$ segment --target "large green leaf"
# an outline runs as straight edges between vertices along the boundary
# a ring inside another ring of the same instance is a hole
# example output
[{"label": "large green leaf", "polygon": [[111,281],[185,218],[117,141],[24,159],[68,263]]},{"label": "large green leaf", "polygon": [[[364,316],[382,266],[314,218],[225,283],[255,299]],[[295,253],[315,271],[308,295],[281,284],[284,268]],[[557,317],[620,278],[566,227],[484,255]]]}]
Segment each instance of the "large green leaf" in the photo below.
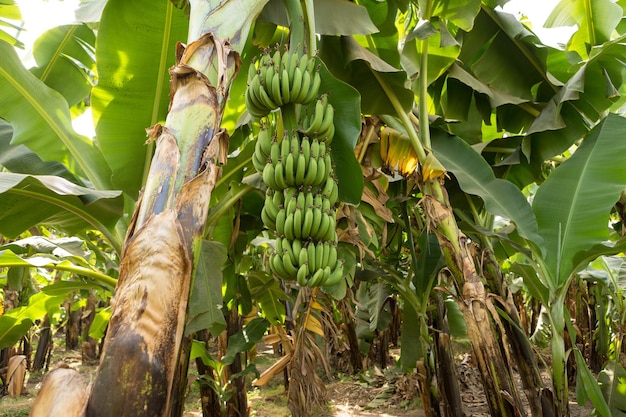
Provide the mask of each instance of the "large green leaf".
[{"label": "large green leaf", "polygon": [[552,84],[546,72],[545,60],[547,55],[547,50],[541,47],[539,40],[512,15],[505,13],[483,8],[476,18],[473,30],[464,36],[459,60],[478,82],[484,85],[501,97],[509,97],[508,102],[520,100],[524,102],[532,100],[538,84],[543,83]]},{"label": "large green leaf", "polygon": [[473,28],[474,20],[480,9],[481,4],[481,0],[435,0],[433,3],[433,10],[432,15],[452,23],[465,31],[469,31]]},{"label": "large green leaf", "polygon": [[86,264],[84,260],[80,260],[75,257],[68,258],[74,261],[78,261],[79,265],[69,260],[50,255],[38,255],[23,258],[19,256],[10,249],[2,249],[0,252],[0,268],[23,267],[34,268],[48,268],[73,273],[79,276],[94,279],[99,284],[112,289],[116,287],[116,279],[102,273],[91,266]]},{"label": "large green leaf", "polygon": [[601,44],[610,40],[613,32],[622,18],[623,11],[621,7],[613,1],[609,0],[562,0],[553,10],[544,24],[546,28],[578,25],[578,30],[573,34],[567,46],[568,50],[577,52],[580,57],[587,58],[589,51],[589,47]]},{"label": "large green leaf", "polygon": [[[21,12],[14,0],[0,0],[0,26],[5,26],[11,28],[11,32],[21,29],[18,25],[22,18]],[[4,41],[19,48],[23,48],[24,44],[12,35],[11,35],[4,30],[0,28],[0,40]]]},{"label": "large green leaf", "polygon": [[[460,51],[460,46],[455,42],[451,44],[444,43],[445,35],[450,36],[445,27],[445,23],[439,22],[434,27],[435,33],[428,37],[427,79],[428,85],[441,76],[455,61]],[[402,49],[403,67],[412,79],[417,79],[420,70],[419,66],[422,58],[421,47],[421,40],[415,35],[411,34],[404,40]]]},{"label": "large green leaf", "polygon": [[224,365],[230,365],[238,354],[246,351],[256,345],[256,343],[260,341],[269,327],[269,323],[266,319],[257,317],[248,322],[243,329],[229,337],[226,353],[222,358],[221,361]]},{"label": "large green leaf", "polygon": [[0,119],[0,166],[2,166],[11,172],[17,173],[37,175],[49,175],[62,177],[73,183],[80,184],[80,181],[61,163],[52,161],[46,162],[24,145],[10,145],[13,134],[13,128],[6,122]]},{"label": "large green leaf", "polygon": [[62,302],[66,295],[58,295],[52,296],[39,292],[29,298],[27,306],[21,307],[11,310],[0,316],[0,349],[11,346],[19,341],[19,339],[27,333],[35,320],[43,318],[48,311]]},{"label": "large green leaf", "polygon": [[[377,28],[371,21],[365,8],[352,2],[345,0],[315,0],[314,5],[315,29],[316,33],[324,35],[339,35],[368,34],[376,32]],[[279,0],[271,0],[267,4],[259,16],[260,20],[271,22],[281,26],[288,27],[289,25],[284,3]],[[350,16],[349,20],[345,16]]]},{"label": "large green leaf", "polygon": [[91,29],[85,25],[65,25],[53,28],[43,33],[35,42],[33,48],[33,55],[38,65],[30,71],[47,85],[62,94],[70,106],[74,105],[85,99],[90,93],[92,85],[90,72],[95,69],[94,53],[95,35]]},{"label": "large green leaf", "polygon": [[339,194],[339,199],[344,202],[354,204],[360,204],[364,185],[360,164],[356,159],[354,152],[354,148],[361,132],[361,121],[360,98],[359,94],[354,88],[334,77],[322,62],[321,67],[322,82],[319,91],[329,93],[329,101],[335,110],[334,122],[335,126],[335,133],[333,138],[331,151],[335,174],[338,180]]},{"label": "large green leaf", "polygon": [[221,268],[227,258],[226,247],[220,243],[209,241],[203,241],[201,252],[195,276],[189,304],[188,322],[186,326],[185,333],[190,334],[203,329],[208,329],[212,335],[217,336],[227,327],[222,310],[222,273]]},{"label": "large green leaf", "polygon": [[252,298],[258,302],[263,314],[272,325],[283,325],[285,316],[285,306],[283,302],[288,299],[284,291],[280,286],[280,283],[269,274],[263,271],[252,271],[247,276],[248,285]]},{"label": "large green leaf", "polygon": [[81,172],[99,189],[110,189],[110,170],[99,150],[92,141],[76,133],[72,127],[68,104],[60,94],[48,87],[24,68],[13,47],[4,42],[0,41],[0,77],[0,117],[10,123],[14,130],[12,144],[24,144],[45,161],[55,161],[63,163],[71,170]]},{"label": "large green leaf", "polygon": [[60,177],[46,176],[34,176],[2,172],[0,176],[0,233],[9,236],[15,236],[37,224],[43,224],[55,227],[70,234],[81,232],[87,229],[99,230],[105,234],[113,228],[122,214],[123,200],[119,191],[103,191],[90,189],[76,185]]},{"label": "large green leaf", "polygon": [[113,172],[113,185],[135,198],[141,186],[152,156],[152,145],[146,146],[146,128],[165,119],[169,100],[169,78],[168,70],[175,62],[175,46],[177,41],[186,42],[188,19],[181,10],[175,8],[170,1],[139,0],[130,2],[122,0],[109,0],[103,13],[99,28],[96,49],[98,84],[93,90],[92,105],[98,141]]},{"label": "large green leaf", "polygon": [[551,279],[556,288],[565,284],[574,270],[574,260],[578,253],[608,240],[608,222],[610,209],[619,198],[626,182],[626,167],[623,157],[626,152],[626,143],[623,139],[623,133],[626,129],[626,118],[611,114],[593,129],[573,155],[550,174],[547,180],[539,188],[533,200],[533,209],[536,216],[540,234],[543,238],[546,252],[545,263],[551,276],[544,279]]},{"label": "large green leaf", "polygon": [[542,245],[542,239],[538,233],[536,221],[531,208],[525,197],[517,187],[510,182],[502,179],[496,178],[488,163],[473,149],[465,142],[458,138],[453,136],[433,135],[432,145],[434,154],[447,170],[453,173],[457,179],[462,190],[467,193],[480,196],[484,200],[487,211],[492,214],[501,216],[514,222],[521,236],[539,247]]},{"label": "large green leaf", "polygon": [[409,111],[414,103],[414,96],[412,91],[406,87],[407,75],[404,71],[393,67],[376,55],[363,47],[351,37],[338,37],[322,36],[320,43],[320,56],[332,74],[336,77],[357,89],[361,96],[361,102],[362,112],[366,114],[396,114],[392,104],[380,81],[381,79],[385,86],[399,101],[405,111]]}]

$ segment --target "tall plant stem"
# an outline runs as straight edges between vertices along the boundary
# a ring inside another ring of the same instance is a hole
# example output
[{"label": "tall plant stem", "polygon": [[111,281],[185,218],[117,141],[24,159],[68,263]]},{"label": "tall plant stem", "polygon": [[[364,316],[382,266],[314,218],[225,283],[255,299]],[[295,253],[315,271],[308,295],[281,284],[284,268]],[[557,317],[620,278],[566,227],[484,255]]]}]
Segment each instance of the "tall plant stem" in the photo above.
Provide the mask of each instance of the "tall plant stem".
[{"label": "tall plant stem", "polygon": [[85,416],[148,417],[176,417],[182,414],[191,338],[184,336],[191,283],[198,264],[211,195],[221,174],[220,164],[224,163],[228,147],[228,135],[220,126],[231,84],[238,72],[241,62],[239,55],[247,38],[253,21],[267,1],[243,0],[224,2],[217,0],[191,0],[188,45],[178,45],[176,65],[171,69],[171,102],[165,125],[156,125],[151,130],[156,148],[142,197],[138,203],[123,248],[114,304],[101,359],[86,406]]},{"label": "tall plant stem", "polygon": [[[481,374],[483,384],[492,416],[510,416],[524,413],[520,400],[508,371],[509,367],[502,353],[500,343],[494,332],[494,326],[488,308],[490,304],[486,292],[467,248],[467,239],[458,228],[447,194],[439,178],[431,179],[422,179],[419,185],[424,195],[423,203],[426,214],[438,238],[445,259],[456,284],[460,308],[465,318],[468,333]],[[410,118],[384,80],[374,72],[396,111],[412,143],[419,161],[422,167],[429,153],[430,141],[427,100],[428,57],[427,39],[421,40],[419,115],[419,136]],[[422,18],[426,20],[430,17],[432,2],[428,1],[426,6],[422,11]]]}]

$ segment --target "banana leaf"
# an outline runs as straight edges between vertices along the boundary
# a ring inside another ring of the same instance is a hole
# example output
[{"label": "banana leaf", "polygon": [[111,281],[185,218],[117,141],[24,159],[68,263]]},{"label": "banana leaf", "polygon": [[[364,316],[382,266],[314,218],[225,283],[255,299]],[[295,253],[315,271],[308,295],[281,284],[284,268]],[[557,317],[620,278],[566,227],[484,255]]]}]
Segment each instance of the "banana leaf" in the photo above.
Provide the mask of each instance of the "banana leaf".
[{"label": "banana leaf", "polygon": [[578,254],[608,240],[609,236],[608,223],[610,210],[618,200],[626,182],[626,167],[623,157],[626,153],[626,143],[623,139],[623,133],[626,129],[626,118],[610,114],[592,130],[572,156],[551,173],[547,179],[539,188],[533,200],[533,207],[546,252],[545,263],[551,276],[543,278],[549,280],[548,285],[558,289],[565,284],[575,271],[575,261]]},{"label": "banana leaf", "polygon": [[169,78],[168,70],[175,62],[176,42],[187,40],[188,19],[182,11],[175,8],[171,2],[143,0],[137,1],[109,0],[102,15],[96,48],[96,58],[99,83],[93,90],[92,107],[98,141],[112,172],[112,184],[136,199],[152,157],[152,145],[146,145],[147,138],[145,129],[165,119],[169,100]]}]

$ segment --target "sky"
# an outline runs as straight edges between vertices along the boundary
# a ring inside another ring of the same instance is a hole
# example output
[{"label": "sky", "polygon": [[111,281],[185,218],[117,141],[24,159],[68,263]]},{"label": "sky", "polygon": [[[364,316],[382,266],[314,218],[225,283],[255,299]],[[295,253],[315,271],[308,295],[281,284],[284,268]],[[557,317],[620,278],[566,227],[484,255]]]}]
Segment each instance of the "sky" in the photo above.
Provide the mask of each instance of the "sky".
[{"label": "sky", "polygon": [[[62,24],[72,23],[74,19],[74,11],[78,6],[80,0],[17,0],[23,16],[25,31],[20,34],[19,38],[26,45],[26,49],[18,52],[27,67],[34,65],[30,48],[39,35],[46,30]],[[573,31],[573,28],[563,28],[547,29],[541,28],[548,15],[558,2],[558,0],[511,0],[505,6],[503,10],[518,17],[525,15],[532,22],[533,30],[546,45],[556,46],[560,43],[565,43]],[[90,113],[88,111],[75,121],[75,129],[80,133],[90,137],[94,136]]]}]

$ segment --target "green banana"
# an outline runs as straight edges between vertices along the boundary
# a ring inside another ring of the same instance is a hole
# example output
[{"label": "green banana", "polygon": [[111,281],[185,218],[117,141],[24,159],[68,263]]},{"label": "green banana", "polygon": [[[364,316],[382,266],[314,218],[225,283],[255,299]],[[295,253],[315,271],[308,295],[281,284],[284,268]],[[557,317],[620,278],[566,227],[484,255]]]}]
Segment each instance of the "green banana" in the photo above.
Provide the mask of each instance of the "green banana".
[{"label": "green banana", "polygon": [[267,158],[262,158],[264,157],[260,154],[263,153],[259,150],[258,141],[255,146],[255,151],[252,156],[252,162],[254,167],[257,172],[262,173],[264,167],[267,162]]},{"label": "green banana", "polygon": [[326,167],[325,158],[318,158],[316,162],[317,169],[316,172],[317,174],[313,182],[313,185],[317,186],[321,186],[326,181],[328,177],[326,174]]},{"label": "green banana", "polygon": [[289,275],[286,270],[282,262],[282,257],[278,253],[274,253],[270,259],[270,269],[280,278],[285,279],[289,279]]},{"label": "green banana", "polygon": [[290,76],[291,87],[290,96],[294,103],[297,103],[297,98],[300,93],[302,86],[303,74],[299,67],[296,66],[293,75]]},{"label": "green banana", "polygon": [[334,286],[340,283],[343,278],[343,260],[340,260],[336,265],[322,286],[329,288]]},{"label": "green banana", "polygon": [[318,269],[309,280],[307,284],[308,287],[314,288],[319,286],[322,284],[324,277],[324,269]]},{"label": "green banana", "polygon": [[309,91],[307,93],[301,101],[301,104],[305,105],[313,102],[318,95],[321,84],[321,76],[318,71],[315,71],[312,77],[311,83],[309,87]]},{"label": "green banana", "polygon": [[293,216],[294,218],[293,228],[294,232],[294,236],[297,240],[302,238],[302,231],[303,213],[301,208],[296,208],[296,210]]},{"label": "green banana", "polygon": [[299,286],[303,287],[307,285],[309,272],[307,264],[301,264],[297,272],[296,277],[296,282],[297,282]]},{"label": "green banana", "polygon": [[307,167],[306,173],[303,179],[302,184],[306,186],[316,186],[315,182],[316,180],[318,169],[318,165],[317,160],[313,159],[311,159]]},{"label": "green banana", "polygon": [[320,207],[315,207],[311,209],[312,212],[312,216],[311,227],[307,236],[313,239],[317,238],[317,234],[319,230],[321,224],[322,216],[322,212]]},{"label": "green banana", "polygon": [[287,215],[284,225],[284,235],[287,239],[292,240],[296,239],[295,238],[294,229],[294,213],[291,213]]},{"label": "green banana", "polygon": [[287,214],[285,209],[280,209],[277,214],[275,224],[276,225],[275,229],[278,235],[280,236],[284,236],[285,234],[285,228],[286,218]]},{"label": "green banana", "polygon": [[281,96],[283,104],[292,103],[290,85],[290,81],[287,68],[283,67],[280,73],[281,92]]},{"label": "green banana", "polygon": [[306,208],[304,211],[303,219],[302,221],[301,236],[302,240],[310,237],[310,235],[313,223],[313,218],[314,210],[310,208]]},{"label": "green banana", "polygon": [[288,184],[286,183],[284,170],[285,172],[284,164],[279,162],[274,169],[275,182],[279,190],[280,189],[284,189],[288,188]]},{"label": "green banana", "polygon": [[300,91],[298,95],[294,100],[295,103],[300,103],[302,104],[309,93],[309,88],[310,90],[312,80],[311,75],[310,73],[306,71],[302,71],[302,78]]},{"label": "green banana", "polygon": [[311,159],[313,159],[317,160],[320,156],[320,143],[318,139],[314,138],[310,140],[310,151]]},{"label": "green banana", "polygon": [[261,214],[261,218],[264,225],[269,229],[275,230],[276,226],[275,219],[272,219],[268,212],[267,207],[268,206],[264,206],[262,209]]},{"label": "green banana", "polygon": [[278,108],[284,104],[282,95],[281,90],[281,79],[280,72],[276,71],[272,76],[271,83],[271,88],[268,94],[272,101],[278,105]]},{"label": "green banana", "polygon": [[292,241],[291,242],[291,246],[293,254],[294,254],[293,263],[299,263],[299,259],[300,253],[303,247],[303,243],[300,239],[296,239]]},{"label": "green banana", "polygon": [[317,270],[318,266],[316,263],[316,246],[312,241],[308,243],[306,247],[307,251],[309,268],[309,271],[313,271]]},{"label": "green banana", "polygon": [[295,170],[294,165],[295,167],[294,155],[291,153],[289,153],[286,158],[284,163],[285,173],[285,180],[288,186],[290,186],[290,187],[295,185]]},{"label": "green banana", "polygon": [[303,247],[301,247],[299,252],[298,253],[298,264],[301,265],[308,265],[308,252],[307,248]]},{"label": "green banana", "polygon": [[269,187],[275,190],[278,190],[279,188],[275,180],[275,169],[273,165],[271,164],[266,164],[263,170],[262,174],[263,182]]},{"label": "green banana", "polygon": [[264,207],[267,211],[268,215],[275,220],[279,210],[278,206],[274,203],[274,194],[279,194],[277,193],[270,192],[269,188],[266,194]]}]

